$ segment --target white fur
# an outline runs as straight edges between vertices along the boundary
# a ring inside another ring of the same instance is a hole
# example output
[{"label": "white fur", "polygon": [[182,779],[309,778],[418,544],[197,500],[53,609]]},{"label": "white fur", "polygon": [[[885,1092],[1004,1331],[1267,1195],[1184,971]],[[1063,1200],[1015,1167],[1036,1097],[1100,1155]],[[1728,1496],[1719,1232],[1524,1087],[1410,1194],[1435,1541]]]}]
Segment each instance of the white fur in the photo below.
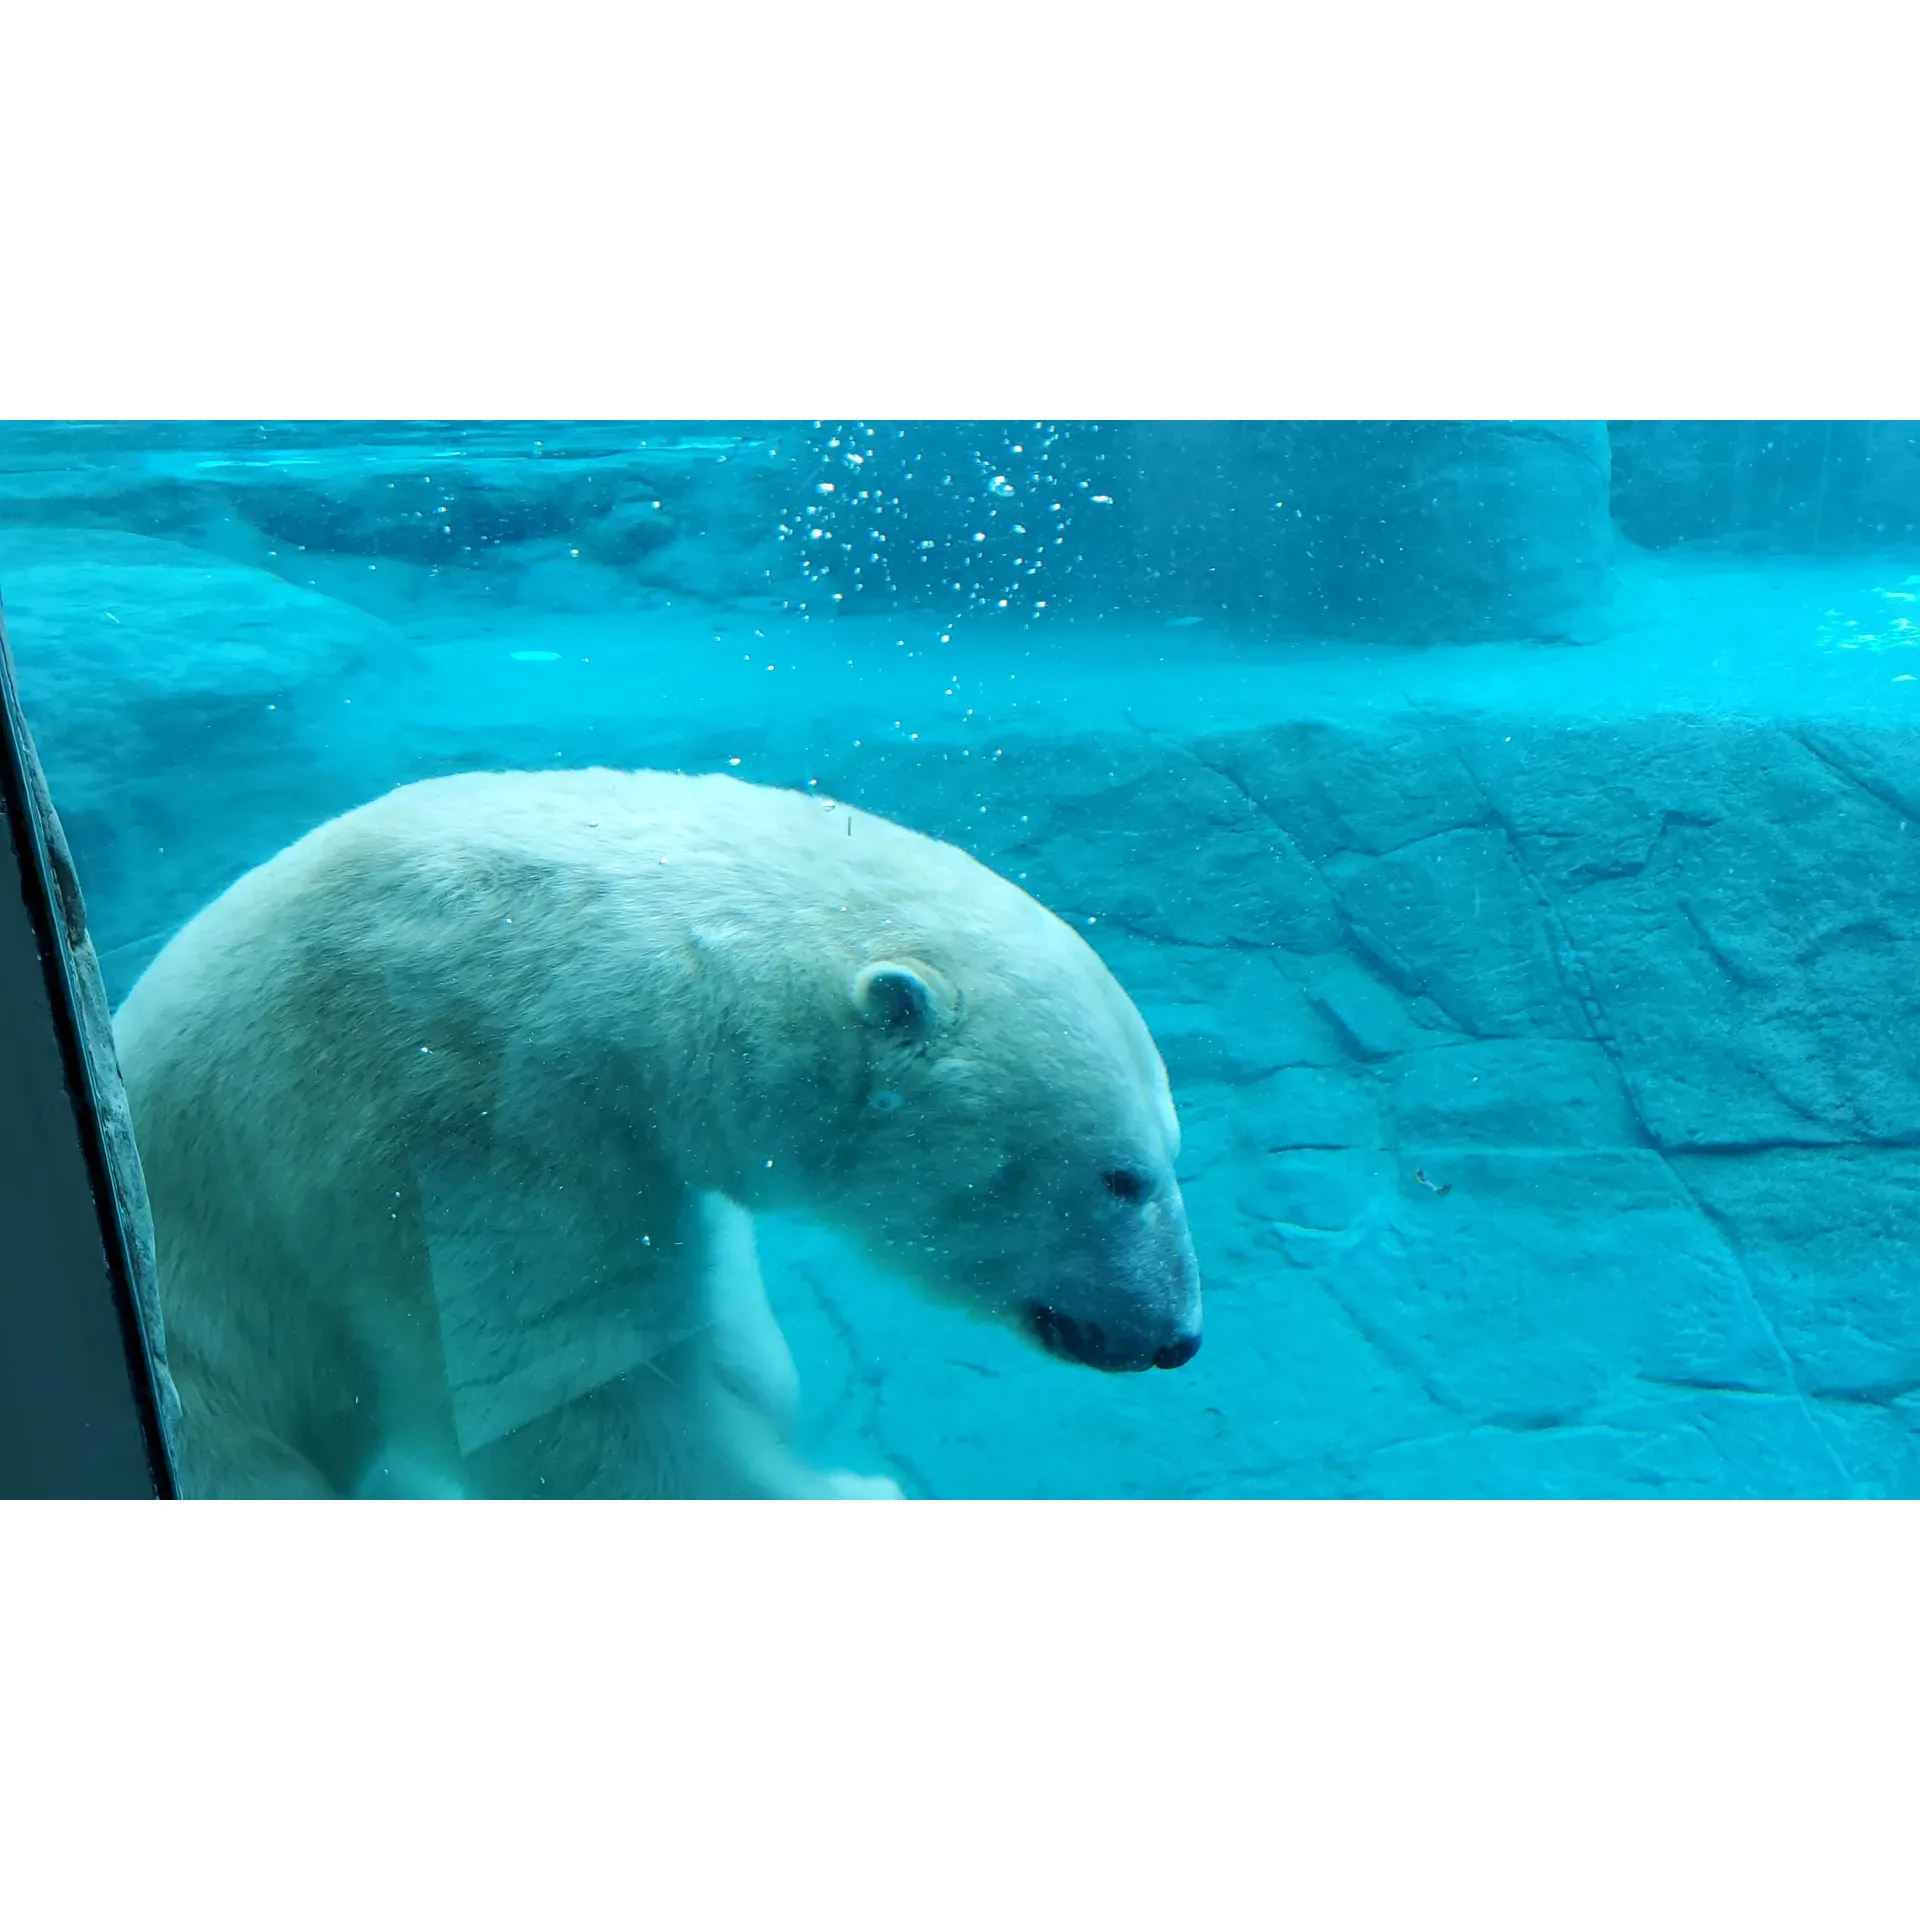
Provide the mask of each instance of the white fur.
[{"label": "white fur", "polygon": [[[233,886],[175,937],[128,998],[115,1027],[155,1214],[165,1317],[183,1402],[183,1480],[197,1493],[806,1495],[894,1489],[806,1468],[794,1457],[795,1371],[760,1284],[750,1212],[773,1205],[810,1208],[856,1235],[876,1257],[972,1312],[1012,1317],[1038,1296],[1149,1327],[1199,1309],[1171,1162],[1179,1139],[1162,1067],[1137,1013],[1086,944],[1029,898],[958,851],[852,809],[724,778],[594,772],[464,775],[415,785],[328,823]],[[1098,1182],[1116,1156],[1165,1176],[1166,1197],[1121,1216]]]}]

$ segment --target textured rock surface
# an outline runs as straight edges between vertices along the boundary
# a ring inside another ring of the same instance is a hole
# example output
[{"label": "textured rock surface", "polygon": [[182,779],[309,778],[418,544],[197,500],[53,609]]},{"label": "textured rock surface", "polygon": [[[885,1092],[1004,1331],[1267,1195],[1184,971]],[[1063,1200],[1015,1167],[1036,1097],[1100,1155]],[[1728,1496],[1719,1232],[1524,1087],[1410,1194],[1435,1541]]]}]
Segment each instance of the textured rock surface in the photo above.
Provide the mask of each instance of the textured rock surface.
[{"label": "textured rock surface", "polygon": [[1616,526],[1627,538],[1652,549],[1687,541],[1719,541],[1766,553],[1887,553],[1920,544],[1920,425],[1910,422],[1793,422],[1615,422],[1609,427],[1614,459],[1612,505]]},{"label": "textured rock surface", "polygon": [[1041,610],[1089,621],[1161,616],[1231,619],[1273,631],[1376,635],[1425,644],[1491,637],[1562,639],[1583,630],[1606,594],[1611,553],[1608,432],[1602,423],[1197,423],[824,425],[806,437],[790,540],[809,573],[811,605],[1019,621]]},{"label": "textured rock surface", "polygon": [[1387,423],[737,423],[711,432],[652,427],[411,428],[14,426],[0,440],[0,526],[71,542],[75,530],[169,542],[382,612],[426,577],[485,574],[488,591],[538,606],[692,597],[710,605],[820,613],[917,611],[996,624],[1071,613],[1078,621],[1225,617],[1270,632],[1365,634],[1423,644],[1486,637],[1562,639],[1583,634],[1610,584],[1609,434],[1601,422]]},{"label": "textured rock surface", "polygon": [[[288,779],[286,716],[319,678],[391,655],[401,644],[395,629],[371,615],[257,569],[228,564],[175,542],[99,528],[0,529],[0,584],[39,747],[58,784],[58,804],[91,900],[106,903],[101,961],[116,999],[156,945],[150,939],[131,956],[114,953],[117,904],[166,886],[170,847],[187,847],[210,809],[224,816],[236,852],[262,858],[273,852]],[[178,876],[176,898],[190,896],[197,879],[190,869]]]},{"label": "textured rock surface", "polygon": [[[1086,1394],[981,1347],[971,1361],[1032,1409],[1025,1419],[928,1425],[956,1362],[931,1321],[915,1331],[877,1288],[842,1306],[857,1351],[888,1357],[877,1379],[843,1385],[891,1456],[940,1489],[1207,1491],[1920,1491],[1920,1300],[1911,1281],[1920,1053],[1911,1022],[1920,853],[1900,791],[1920,780],[1920,744],[1910,730],[1718,727],[1673,718],[1512,738],[1457,715],[1375,730],[1317,723],[1168,743],[1093,744],[1050,804],[1018,763],[997,775],[1029,797],[1031,838],[999,852],[1099,944],[1162,1038],[1186,1120],[1183,1172],[1209,1292],[1206,1364],[1140,1394]],[[955,836],[964,828],[906,771],[890,782],[892,808]],[[1091,846],[1080,820],[1095,793],[1129,824]],[[1058,1419],[1078,1438],[1041,1446]]]},{"label": "textured rock surface", "polygon": [[[795,437],[745,422],[706,432],[676,428],[565,427],[565,455],[545,457],[538,423],[523,428],[181,424],[14,425],[0,433],[0,527],[52,539],[50,565],[61,565],[76,532],[164,541],[380,609],[419,585],[406,575],[480,574],[506,597],[579,597],[583,578],[599,601],[622,589],[655,601],[681,592],[719,601],[766,601],[781,552],[776,526],[795,486]],[[28,544],[7,556],[24,567],[37,549]],[[361,576],[385,568],[389,579],[370,583]]]}]

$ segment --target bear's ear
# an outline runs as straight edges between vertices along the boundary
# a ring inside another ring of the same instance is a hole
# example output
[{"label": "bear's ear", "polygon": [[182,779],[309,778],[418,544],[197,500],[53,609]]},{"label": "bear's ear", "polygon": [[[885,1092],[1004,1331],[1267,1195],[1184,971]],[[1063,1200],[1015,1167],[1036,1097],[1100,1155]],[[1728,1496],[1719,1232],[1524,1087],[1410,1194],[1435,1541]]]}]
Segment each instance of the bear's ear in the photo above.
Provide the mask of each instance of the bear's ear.
[{"label": "bear's ear", "polygon": [[855,976],[849,995],[862,1022],[898,1040],[925,1041],[953,1022],[958,1012],[958,994],[938,972],[921,964],[898,960],[869,964]]}]

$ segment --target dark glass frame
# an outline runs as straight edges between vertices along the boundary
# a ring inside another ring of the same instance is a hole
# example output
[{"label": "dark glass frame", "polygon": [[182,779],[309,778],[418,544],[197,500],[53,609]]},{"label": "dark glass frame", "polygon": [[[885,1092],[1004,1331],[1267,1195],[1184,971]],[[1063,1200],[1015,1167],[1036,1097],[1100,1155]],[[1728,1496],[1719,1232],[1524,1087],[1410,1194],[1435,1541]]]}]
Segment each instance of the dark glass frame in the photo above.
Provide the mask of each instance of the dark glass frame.
[{"label": "dark glass frame", "polygon": [[176,1492],[169,1445],[171,1402],[154,1296],[151,1234],[101,987],[71,861],[28,733],[0,613],[0,1497],[172,1497]]}]

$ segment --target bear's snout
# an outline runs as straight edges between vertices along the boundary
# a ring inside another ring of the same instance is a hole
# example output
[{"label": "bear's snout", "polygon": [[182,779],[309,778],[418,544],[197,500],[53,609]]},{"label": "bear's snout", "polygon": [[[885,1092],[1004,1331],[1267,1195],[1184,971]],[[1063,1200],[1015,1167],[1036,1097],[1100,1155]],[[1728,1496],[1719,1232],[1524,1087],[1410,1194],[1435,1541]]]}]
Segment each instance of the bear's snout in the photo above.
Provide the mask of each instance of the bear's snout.
[{"label": "bear's snout", "polygon": [[1027,1306],[1028,1321],[1038,1341],[1051,1354],[1104,1371],[1127,1372],[1177,1368],[1187,1363],[1200,1348],[1201,1335],[1196,1325],[1155,1346],[1143,1338],[1119,1336],[1092,1319],[1069,1315],[1037,1301]]},{"label": "bear's snout", "polygon": [[1166,1176],[1147,1199],[1118,1194],[1108,1179],[1102,1191],[1123,1202],[1100,1213],[1078,1245],[1051,1249],[1045,1298],[1028,1297],[1023,1310],[1029,1333],[1049,1354],[1109,1373],[1181,1368],[1197,1354],[1201,1344],[1200,1278],[1179,1188]]}]

